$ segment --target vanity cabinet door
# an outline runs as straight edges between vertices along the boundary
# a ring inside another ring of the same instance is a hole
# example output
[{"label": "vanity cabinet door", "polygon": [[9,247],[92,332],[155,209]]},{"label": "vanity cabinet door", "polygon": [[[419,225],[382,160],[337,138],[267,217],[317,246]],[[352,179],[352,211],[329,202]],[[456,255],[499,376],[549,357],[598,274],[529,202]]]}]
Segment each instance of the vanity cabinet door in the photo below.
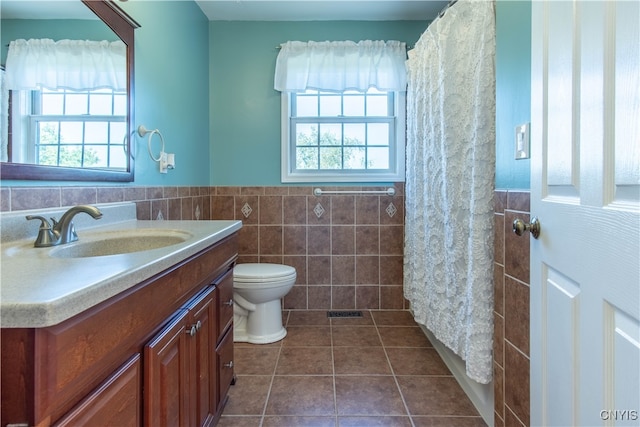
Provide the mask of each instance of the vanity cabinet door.
[{"label": "vanity cabinet door", "polygon": [[226,403],[227,396],[229,389],[234,381],[234,364],[233,360],[234,356],[233,337],[233,328],[231,327],[220,342],[216,350],[218,361],[219,377],[218,382],[220,401],[218,405],[220,410]]},{"label": "vanity cabinet door", "polygon": [[145,396],[145,425],[152,427],[173,426],[204,426],[213,425],[216,415],[218,396],[216,343],[217,339],[217,294],[215,286],[207,286],[204,290],[191,300],[187,304],[145,348],[145,390],[149,390]]},{"label": "vanity cabinet door", "polygon": [[189,397],[190,393],[189,382],[189,337],[187,327],[187,317],[189,313],[186,309],[178,312],[161,332],[144,347],[144,393],[144,424],[149,427],[182,426],[189,426]]},{"label": "vanity cabinet door", "polygon": [[136,354],[113,374],[100,386],[73,409],[53,425],[57,427],[72,427],[81,425],[88,426],[108,426],[135,427],[141,424],[141,364],[140,355]]},{"label": "vanity cabinet door", "polygon": [[216,413],[216,407],[218,399],[217,390],[216,356],[215,351],[217,335],[217,321],[216,314],[217,302],[216,298],[217,294],[215,287],[210,286],[192,302],[188,305],[189,315],[187,330],[188,339],[192,356],[190,360],[191,364],[191,379],[190,383],[191,393],[191,415],[194,421],[190,425],[198,426],[211,425]]}]

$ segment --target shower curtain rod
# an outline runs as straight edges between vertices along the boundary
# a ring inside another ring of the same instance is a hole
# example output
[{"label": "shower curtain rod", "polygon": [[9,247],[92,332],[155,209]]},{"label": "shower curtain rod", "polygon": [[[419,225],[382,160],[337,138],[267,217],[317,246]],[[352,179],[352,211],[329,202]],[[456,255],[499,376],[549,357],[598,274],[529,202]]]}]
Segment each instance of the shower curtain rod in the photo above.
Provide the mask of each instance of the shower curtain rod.
[{"label": "shower curtain rod", "polygon": [[427,29],[438,20],[442,18],[445,14],[447,10],[455,4],[459,0],[451,0],[438,14],[435,19],[432,20],[429,24],[427,28]]},{"label": "shower curtain rod", "polygon": [[[451,0],[438,14],[437,16],[429,25],[434,22],[438,19],[443,17],[447,10],[455,4],[459,0]],[[406,45],[406,49],[408,50],[413,49],[414,46],[407,44]],[[282,48],[280,44],[274,48],[278,50]]]},{"label": "shower curtain rod", "polygon": [[451,0],[438,14],[437,18],[439,18],[443,17],[447,10],[455,4],[458,0]]},{"label": "shower curtain rod", "polygon": [[[408,49],[412,49],[413,47],[412,45],[406,44],[405,43],[405,47],[408,51]],[[280,49],[283,47],[280,45],[278,46],[276,46],[275,49]],[[454,0],[456,1],[458,0]]]},{"label": "shower curtain rod", "polygon": [[385,190],[323,190],[319,188],[315,188],[312,193],[316,196],[320,196],[324,194],[369,194],[367,195],[376,194],[383,194],[391,196],[394,196],[396,192],[394,187],[390,187]]}]

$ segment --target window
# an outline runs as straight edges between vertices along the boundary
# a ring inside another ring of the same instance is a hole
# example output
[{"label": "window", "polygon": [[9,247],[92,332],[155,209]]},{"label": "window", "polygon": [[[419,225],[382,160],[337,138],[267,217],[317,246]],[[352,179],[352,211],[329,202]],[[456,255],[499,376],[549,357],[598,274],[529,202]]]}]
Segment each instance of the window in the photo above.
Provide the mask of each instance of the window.
[{"label": "window", "polygon": [[[21,91],[19,98],[25,105],[13,109],[13,117],[18,119],[17,126],[23,129],[22,135],[17,135],[28,143],[19,145],[23,147],[21,152],[14,151],[13,155],[27,162],[41,165],[75,167],[104,168],[127,168],[127,156],[124,148],[123,135],[126,135],[126,123],[127,101],[126,91],[115,91],[111,89],[79,90],[60,89],[56,90],[43,89],[38,91]],[[18,111],[27,111],[27,114],[15,116]]]},{"label": "window", "polygon": [[282,182],[369,182],[402,181],[404,177],[404,121],[405,97],[403,92],[381,91],[371,88],[365,92],[350,90],[329,92],[314,90],[307,90],[303,92],[283,92],[282,155]]},{"label": "window", "polygon": [[6,89],[11,91],[11,127],[10,144],[6,150],[6,155],[12,162],[54,166],[104,168],[128,170],[128,156],[125,150],[127,134],[127,78],[126,45],[120,40],[112,42],[84,40],[19,39],[11,41],[7,54],[5,78]]},{"label": "window", "polygon": [[274,89],[282,92],[282,182],[387,182],[404,180],[405,101],[406,81],[406,44],[400,41],[364,40],[358,42],[344,41],[305,42],[291,41],[282,44],[276,62]]}]

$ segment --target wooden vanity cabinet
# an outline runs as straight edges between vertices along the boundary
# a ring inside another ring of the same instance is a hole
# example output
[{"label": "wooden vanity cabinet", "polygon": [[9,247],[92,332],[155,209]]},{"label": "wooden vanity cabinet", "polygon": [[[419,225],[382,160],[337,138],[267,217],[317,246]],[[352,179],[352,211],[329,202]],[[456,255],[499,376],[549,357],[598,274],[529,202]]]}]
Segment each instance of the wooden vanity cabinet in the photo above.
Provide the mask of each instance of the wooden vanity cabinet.
[{"label": "wooden vanity cabinet", "polygon": [[[229,369],[223,370],[222,363],[233,351],[233,341],[224,341],[225,337],[232,336],[232,303],[231,318],[220,302],[220,295],[232,291],[232,271],[237,255],[237,232],[214,245],[124,292],[55,326],[44,328],[7,328],[1,330],[1,426],[16,424],[41,426],[114,425],[123,426],[214,425],[221,414],[230,382]],[[225,323],[221,330],[220,322],[223,317]]]}]

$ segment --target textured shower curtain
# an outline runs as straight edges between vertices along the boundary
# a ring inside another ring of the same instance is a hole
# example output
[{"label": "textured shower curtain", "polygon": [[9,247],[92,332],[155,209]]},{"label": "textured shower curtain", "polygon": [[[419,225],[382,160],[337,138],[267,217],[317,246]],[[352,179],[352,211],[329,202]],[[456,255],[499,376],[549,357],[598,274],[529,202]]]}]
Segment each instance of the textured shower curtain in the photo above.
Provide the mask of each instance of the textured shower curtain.
[{"label": "textured shower curtain", "polygon": [[416,321],[426,326],[443,343],[466,361],[466,374],[478,383],[489,383],[492,378],[494,207],[493,200],[495,165],[495,26],[494,2],[484,0],[458,0],[446,13],[431,24],[410,52],[408,60],[406,210],[404,276],[404,292],[411,305]]}]

